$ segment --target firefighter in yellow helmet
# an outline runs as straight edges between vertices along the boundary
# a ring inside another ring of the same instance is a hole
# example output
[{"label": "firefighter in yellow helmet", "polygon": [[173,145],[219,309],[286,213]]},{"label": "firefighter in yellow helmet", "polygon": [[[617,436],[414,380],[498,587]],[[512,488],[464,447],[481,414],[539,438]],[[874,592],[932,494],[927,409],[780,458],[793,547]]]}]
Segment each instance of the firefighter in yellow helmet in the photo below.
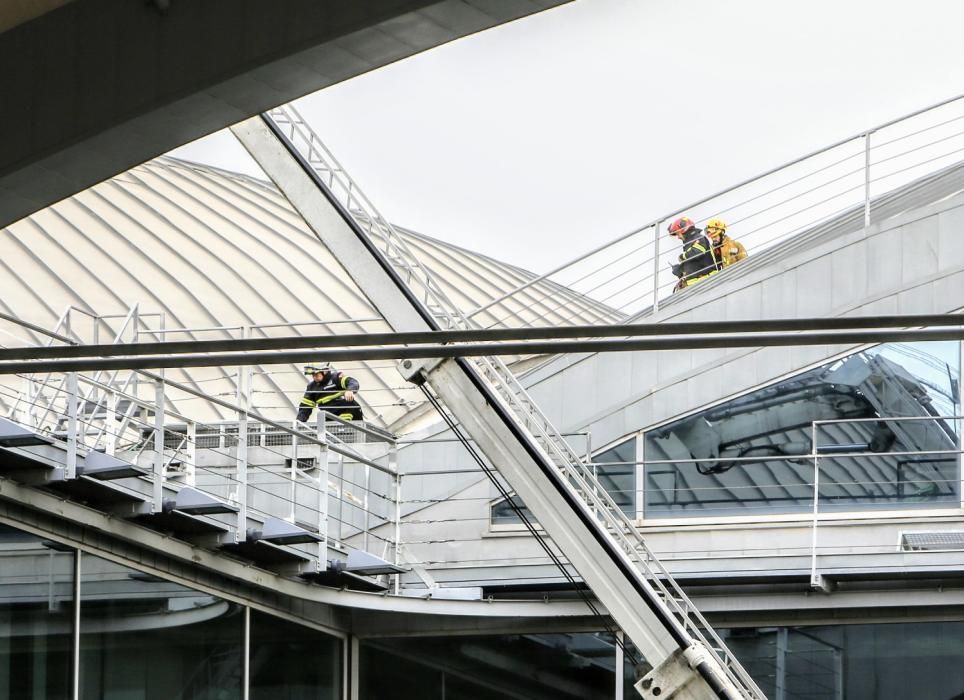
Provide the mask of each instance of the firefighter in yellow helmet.
[{"label": "firefighter in yellow helmet", "polygon": [[307,385],[305,393],[299,405],[297,420],[301,422],[307,422],[314,408],[330,413],[344,420],[363,420],[363,412],[354,395],[360,388],[359,381],[328,365],[305,365],[304,374],[311,377],[311,382]]},{"label": "firefighter in yellow helmet", "polygon": [[727,236],[725,222],[718,218],[712,218],[706,224],[705,231],[713,246],[713,256],[718,268],[723,269],[746,258],[747,252],[744,246],[739,242]]}]

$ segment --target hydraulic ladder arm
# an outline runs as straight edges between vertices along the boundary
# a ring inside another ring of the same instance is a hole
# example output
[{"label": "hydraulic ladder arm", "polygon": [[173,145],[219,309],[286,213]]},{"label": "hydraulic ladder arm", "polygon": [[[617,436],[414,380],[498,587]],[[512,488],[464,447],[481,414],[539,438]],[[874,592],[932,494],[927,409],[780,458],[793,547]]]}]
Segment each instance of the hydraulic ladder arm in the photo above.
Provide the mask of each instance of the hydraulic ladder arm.
[{"label": "hydraulic ladder arm", "polygon": [[[593,476],[591,470],[558,434],[505,365],[495,359],[470,360],[463,358],[420,363],[404,362],[400,369],[409,380],[429,385],[525,503],[617,623],[654,668],[636,685],[642,697],[699,700],[710,698],[765,700],[764,695],[647,547],[638,532]],[[468,323],[388,222],[382,218],[293,108],[282,107],[234,126],[232,131],[347,271],[395,331],[465,327]]]}]

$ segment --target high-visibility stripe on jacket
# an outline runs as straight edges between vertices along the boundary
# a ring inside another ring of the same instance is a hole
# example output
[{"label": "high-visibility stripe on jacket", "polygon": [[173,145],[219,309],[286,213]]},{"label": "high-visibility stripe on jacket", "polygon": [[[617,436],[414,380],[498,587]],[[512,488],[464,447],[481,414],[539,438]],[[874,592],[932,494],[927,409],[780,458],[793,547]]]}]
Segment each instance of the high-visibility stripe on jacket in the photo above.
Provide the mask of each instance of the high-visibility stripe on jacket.
[{"label": "high-visibility stripe on jacket", "polygon": [[717,267],[709,240],[703,235],[701,230],[694,228],[683,237],[683,251],[679,257],[679,263],[672,266],[673,274],[681,278],[682,286],[688,286],[709,276],[717,271]]},{"label": "high-visibility stripe on jacket", "polygon": [[301,406],[312,407],[326,405],[344,396],[345,391],[358,391],[360,386],[357,380],[339,371],[329,373],[321,382],[313,381],[308,384],[300,404]]}]

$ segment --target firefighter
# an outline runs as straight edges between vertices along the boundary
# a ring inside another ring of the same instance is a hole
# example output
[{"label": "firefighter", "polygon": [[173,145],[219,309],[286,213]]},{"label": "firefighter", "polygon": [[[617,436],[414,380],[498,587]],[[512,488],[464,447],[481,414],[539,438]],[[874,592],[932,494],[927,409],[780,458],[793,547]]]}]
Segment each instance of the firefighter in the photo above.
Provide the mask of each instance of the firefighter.
[{"label": "firefighter", "polygon": [[362,408],[355,399],[355,394],[360,388],[359,381],[327,365],[314,366],[310,365],[304,368],[305,375],[310,376],[311,380],[300,403],[297,418],[301,422],[307,422],[314,407],[318,408],[345,420],[363,420]]},{"label": "firefighter", "polygon": [[668,228],[669,234],[680,240],[683,246],[683,251],[679,257],[679,263],[672,265],[672,273],[679,278],[677,289],[681,289],[695,284],[705,279],[716,272],[717,268],[710,242],[688,217],[681,217],[671,223]]},{"label": "firefighter", "polygon": [[744,246],[739,242],[727,236],[725,222],[718,218],[708,220],[705,231],[713,246],[713,256],[719,269],[723,269],[746,258],[747,252]]}]

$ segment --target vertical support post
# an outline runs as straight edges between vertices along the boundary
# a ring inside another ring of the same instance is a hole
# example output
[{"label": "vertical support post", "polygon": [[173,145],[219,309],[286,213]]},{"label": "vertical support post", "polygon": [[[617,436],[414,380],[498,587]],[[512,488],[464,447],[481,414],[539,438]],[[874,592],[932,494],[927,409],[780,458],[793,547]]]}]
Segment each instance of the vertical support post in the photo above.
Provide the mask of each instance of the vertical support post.
[{"label": "vertical support post", "polygon": [[160,380],[154,380],[155,394],[154,448],[153,483],[153,497],[152,512],[159,513],[163,511],[163,493],[165,477],[164,451],[165,435],[164,423],[165,419],[165,389],[164,382]]},{"label": "vertical support post", "polygon": [[654,226],[653,287],[653,295],[652,312],[654,316],[658,311],[659,304],[658,295],[659,291],[658,286],[659,277],[660,249],[660,230],[661,222],[657,222]]},{"label": "vertical support post", "polygon": [[78,429],[78,382],[76,373],[71,372],[67,376],[66,388],[67,392],[67,414],[68,419],[67,432],[67,448],[65,478],[70,479],[76,478],[77,467]]},{"label": "vertical support post", "polygon": [[636,434],[636,463],[634,471],[636,492],[635,495],[635,516],[637,520],[642,521],[645,516],[645,435],[642,431]]},{"label": "vertical support post", "polygon": [[784,627],[779,627],[776,634],[775,665],[775,696],[774,700],[786,700],[787,679],[786,678],[786,659],[788,648],[788,628]]},{"label": "vertical support post", "polygon": [[81,585],[82,553],[79,549],[74,551],[73,582],[73,614],[71,660],[71,700],[80,700],[80,638],[81,606]]},{"label": "vertical support post", "polygon": [[623,679],[625,660],[625,651],[624,647],[625,641],[625,637],[622,631],[615,631],[616,643],[615,653],[616,655],[615,661],[614,696],[614,700],[624,700],[624,686]]},{"label": "vertical support post", "polygon": [[337,526],[337,532],[336,539],[340,546],[343,542],[344,506],[343,508],[345,479],[344,470],[344,455],[339,454],[339,487],[338,491],[339,497],[337,503],[337,514],[336,518]]},{"label": "vertical support post", "polygon": [[833,650],[834,674],[834,700],[844,700],[844,673],[843,650],[838,648]]},{"label": "vertical support post", "polygon": [[116,432],[118,428],[117,411],[118,397],[116,391],[109,391],[105,399],[106,406],[104,431],[105,439],[105,448],[106,454],[113,456],[116,451],[117,436]]},{"label": "vertical support post", "polygon": [[820,587],[821,583],[817,568],[818,525],[819,511],[819,461],[817,441],[817,423],[813,422],[811,426],[811,447],[813,459],[814,474],[813,491],[812,536],[811,567],[811,587]]},{"label": "vertical support post", "polygon": [[371,478],[371,470],[367,463],[364,467],[364,485],[363,508],[364,525],[363,542],[363,549],[369,552],[369,531],[370,527],[369,506],[369,498]]},{"label": "vertical support post", "polygon": [[[295,521],[296,513],[297,483],[299,462],[298,455],[298,451],[299,447],[297,434],[292,434],[291,439],[291,453],[289,473],[289,490],[290,504],[288,520],[293,524]],[[293,429],[298,430],[298,422],[293,420]]]},{"label": "vertical support post", "polygon": [[328,527],[328,508],[329,454],[326,433],[326,411],[319,409],[317,413],[317,439],[322,443],[319,447],[318,460],[317,464],[318,468],[318,533],[321,539],[318,546],[318,559],[317,564],[319,572],[327,569]]},{"label": "vertical support post", "polygon": [[358,637],[354,635],[350,635],[350,657],[349,700],[359,700],[360,696],[360,646]]},{"label": "vertical support post", "polygon": [[187,424],[187,447],[188,464],[185,471],[187,485],[191,487],[196,487],[197,457],[197,424],[192,421]]},{"label": "vertical support post", "polygon": [[251,636],[250,632],[251,624],[251,607],[245,606],[243,615],[242,646],[242,676],[241,680],[242,690],[242,700],[249,700],[250,694],[250,668],[251,650],[250,646]]},{"label": "vertical support post", "polygon": [[871,179],[870,175],[871,159],[871,131],[864,135],[865,154],[864,171],[864,227],[869,226],[871,217]]},{"label": "vertical support post", "polygon": [[[400,566],[401,558],[401,545],[400,541],[401,533],[400,529],[401,511],[401,488],[402,476],[397,470],[397,462],[395,458],[393,445],[393,452],[390,452],[390,460],[389,464],[393,471],[394,510],[393,553],[393,562],[395,566]],[[400,574],[394,574],[393,591],[395,595],[399,595],[400,591]]]},{"label": "vertical support post", "polygon": [[246,406],[242,405],[238,415],[238,429],[236,439],[236,476],[238,484],[238,503],[237,526],[235,535],[237,543],[247,540],[248,463],[247,453],[248,443],[248,416]]}]

